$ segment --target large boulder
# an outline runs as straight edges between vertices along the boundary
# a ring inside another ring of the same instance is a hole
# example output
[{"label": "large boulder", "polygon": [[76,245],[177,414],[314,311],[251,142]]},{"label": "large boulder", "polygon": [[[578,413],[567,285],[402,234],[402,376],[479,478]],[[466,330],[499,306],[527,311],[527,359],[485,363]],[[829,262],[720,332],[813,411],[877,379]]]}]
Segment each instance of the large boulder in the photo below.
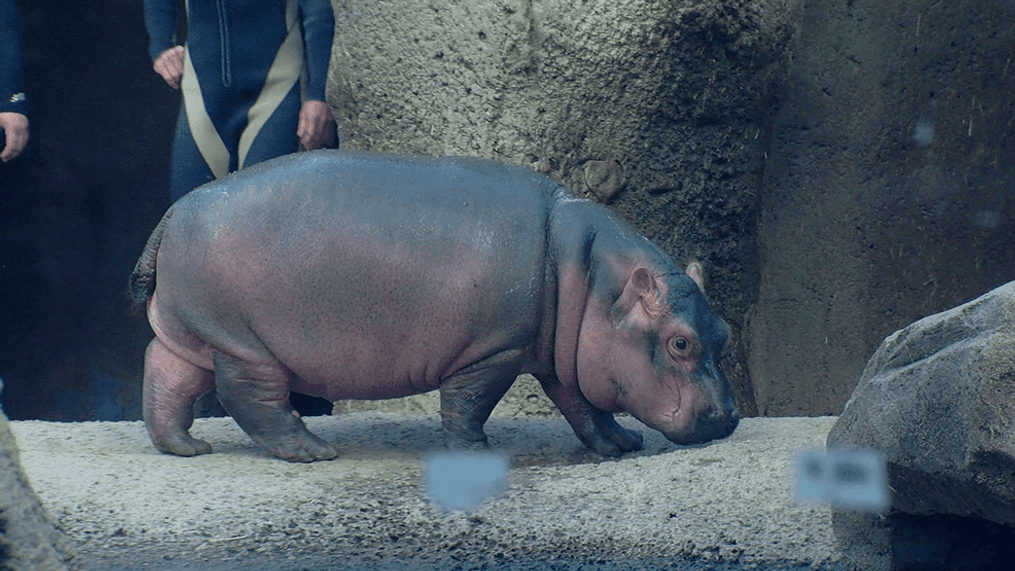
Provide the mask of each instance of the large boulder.
[{"label": "large boulder", "polygon": [[[887,556],[889,541],[897,559],[900,555],[899,542],[915,536],[929,537],[926,530],[934,530],[935,536],[958,537],[946,527],[982,529],[982,520],[1002,527],[990,527],[999,541],[1010,542],[1015,534],[1015,482],[1015,282],[1011,282],[961,306],[924,318],[887,338],[868,363],[856,389],[828,437],[827,446],[875,448],[884,454],[888,463],[890,484],[894,493],[893,513],[914,516],[936,516],[937,521],[895,516],[891,520],[836,513],[836,532],[846,547],[880,543],[881,556]],[[908,551],[926,553],[930,544],[945,543],[939,538]],[[944,515],[963,519],[960,526],[939,517]]]},{"label": "large boulder", "polygon": [[[11,433],[6,415],[0,410],[0,569],[14,571],[67,571],[73,558],[65,545],[65,538],[54,526],[27,481],[21,468],[18,449]],[[0,380],[0,392],[4,386]]]}]

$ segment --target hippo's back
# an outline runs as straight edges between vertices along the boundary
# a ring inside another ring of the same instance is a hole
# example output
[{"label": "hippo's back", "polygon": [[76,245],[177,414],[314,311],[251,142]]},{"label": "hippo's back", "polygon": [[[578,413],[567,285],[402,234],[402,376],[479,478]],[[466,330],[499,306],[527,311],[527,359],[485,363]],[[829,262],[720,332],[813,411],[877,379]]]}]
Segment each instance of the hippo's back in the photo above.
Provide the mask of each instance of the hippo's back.
[{"label": "hippo's back", "polygon": [[548,199],[560,186],[528,168],[471,157],[437,157],[341,151],[320,151],[290,155],[259,164],[197,189],[179,201],[177,206],[200,212],[210,224],[236,216],[247,217],[257,211],[268,214],[264,209],[289,211],[305,216],[340,216],[347,212],[351,219],[362,220],[365,215],[373,225],[385,222],[410,223],[426,214],[438,214],[458,233],[467,219],[506,222],[521,220],[528,222],[545,215]]},{"label": "hippo's back", "polygon": [[343,375],[329,397],[384,398],[434,388],[446,373],[510,348],[522,349],[535,338],[544,305],[547,217],[558,185],[526,168],[469,158],[439,158],[326,151],[301,154],[266,162],[200,188],[177,202],[164,234],[158,264],[156,331],[202,354],[215,349],[234,353],[271,355],[308,383],[319,385],[340,370]]}]

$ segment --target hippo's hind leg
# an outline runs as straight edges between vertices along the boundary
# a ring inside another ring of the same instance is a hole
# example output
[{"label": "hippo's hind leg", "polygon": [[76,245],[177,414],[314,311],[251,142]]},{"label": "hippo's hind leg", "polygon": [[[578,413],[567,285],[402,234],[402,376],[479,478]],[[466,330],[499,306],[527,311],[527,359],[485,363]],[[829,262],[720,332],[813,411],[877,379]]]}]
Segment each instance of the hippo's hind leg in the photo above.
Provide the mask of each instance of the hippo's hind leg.
[{"label": "hippo's hind leg", "polygon": [[289,379],[287,373],[279,366],[257,366],[217,351],[214,358],[215,369],[214,384],[220,400],[226,410],[246,433],[256,442],[267,448],[271,454],[283,459],[296,462],[308,462],[331,459],[337,456],[337,450],[325,441],[308,431],[289,401]]},{"label": "hippo's hind leg", "polygon": [[471,366],[446,379],[440,386],[441,405],[440,410],[445,443],[450,448],[480,449],[488,447],[487,437],[482,427],[498,403],[513,383],[520,369],[517,356],[512,352],[505,352]]},{"label": "hippo's hind leg", "polygon": [[210,390],[213,385],[213,373],[184,360],[170,350],[156,337],[147,347],[143,388],[143,417],[151,440],[156,448],[162,452],[185,456],[192,456],[211,452],[211,446],[206,442],[191,437],[188,432],[194,420],[193,406],[198,397]]}]

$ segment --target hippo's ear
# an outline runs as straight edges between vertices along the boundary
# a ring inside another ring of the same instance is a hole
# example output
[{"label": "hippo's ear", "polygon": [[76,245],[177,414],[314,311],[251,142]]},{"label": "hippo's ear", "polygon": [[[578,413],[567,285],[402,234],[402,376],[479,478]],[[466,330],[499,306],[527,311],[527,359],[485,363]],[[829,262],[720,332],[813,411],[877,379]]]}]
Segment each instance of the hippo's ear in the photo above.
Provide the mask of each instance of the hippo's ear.
[{"label": "hippo's ear", "polygon": [[645,267],[638,267],[631,275],[624,287],[620,296],[614,304],[611,310],[611,318],[616,322],[624,318],[637,304],[641,304],[649,315],[656,317],[665,307],[665,301],[662,297],[662,293],[656,281],[654,274]]},{"label": "hippo's ear", "polygon": [[632,274],[630,281],[628,285],[638,297],[650,314],[655,314],[662,310],[665,306],[665,301],[662,297],[662,293],[658,285],[654,274],[645,267],[639,267]]},{"label": "hippo's ear", "polygon": [[685,270],[685,272],[698,286],[703,294],[705,291],[705,285],[704,271],[702,265],[698,262],[695,261],[690,263]]}]

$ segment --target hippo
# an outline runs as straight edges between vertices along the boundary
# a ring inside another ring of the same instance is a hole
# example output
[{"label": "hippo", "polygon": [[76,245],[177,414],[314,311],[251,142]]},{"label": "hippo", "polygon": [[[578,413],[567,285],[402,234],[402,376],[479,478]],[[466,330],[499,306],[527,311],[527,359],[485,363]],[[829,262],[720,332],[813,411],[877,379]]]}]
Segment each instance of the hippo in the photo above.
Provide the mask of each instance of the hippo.
[{"label": "hippo", "polygon": [[694,263],[681,270],[664,252],[600,204],[574,197],[566,188],[527,168],[477,158],[412,156],[346,151],[311,151],[270,160],[200,187],[172,204],[153,232],[129,279],[132,300],[146,313],[155,334],[145,353],[142,414],[152,443],[161,452],[190,456],[211,452],[210,445],[189,435],[195,399],[214,388],[225,410],[253,440],[281,459],[303,462],[335,458],[338,449],[309,431],[288,400],[289,391],[331,399],[386,399],[439,390],[441,422],[446,446],[478,449],[487,445],[483,424],[519,374],[532,374],[587,448],[613,457],[642,448],[642,435],[619,426],[612,413],[626,411],[677,444],[698,444],[730,435],[740,420],[729,383],[719,366],[731,329],[710,308],[703,293],[701,265]]}]

